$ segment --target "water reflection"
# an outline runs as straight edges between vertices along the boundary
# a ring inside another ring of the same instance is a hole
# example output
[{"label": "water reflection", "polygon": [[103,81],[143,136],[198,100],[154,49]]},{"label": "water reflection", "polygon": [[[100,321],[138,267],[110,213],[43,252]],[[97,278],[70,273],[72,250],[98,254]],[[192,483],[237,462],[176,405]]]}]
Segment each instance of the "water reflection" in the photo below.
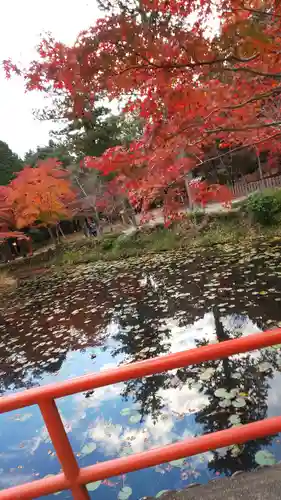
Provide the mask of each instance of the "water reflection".
[{"label": "water reflection", "polygon": [[[278,246],[265,250],[252,249],[247,257],[231,249],[223,257],[199,258],[195,254],[159,257],[141,262],[137,267],[109,265],[106,270],[89,266],[52,281],[40,280],[19,290],[0,310],[0,380],[2,393],[109,368],[125,362],[131,362],[234,338],[277,325],[280,320],[280,255]],[[58,404],[71,442],[80,464],[84,466],[116,456],[123,456],[190,437],[261,419],[281,413],[279,389],[281,359],[280,348],[270,348],[254,352],[135,380],[62,399]],[[229,475],[237,470],[253,468],[263,461],[268,463],[281,458],[278,435],[241,445],[235,446],[116,478],[97,485],[102,499],[114,500],[125,487],[130,500],[156,494],[159,490],[181,488],[193,481],[205,482],[219,475]],[[0,487],[58,472],[60,468],[39,412],[32,408],[0,417],[1,468]],[[69,493],[61,493],[61,498],[70,498]]]}]

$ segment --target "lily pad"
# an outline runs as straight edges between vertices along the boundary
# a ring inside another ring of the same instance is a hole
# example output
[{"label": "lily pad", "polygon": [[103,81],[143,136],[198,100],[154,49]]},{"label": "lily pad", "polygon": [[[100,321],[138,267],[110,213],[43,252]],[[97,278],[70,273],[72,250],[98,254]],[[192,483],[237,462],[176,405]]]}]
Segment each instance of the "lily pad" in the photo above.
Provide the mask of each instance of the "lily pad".
[{"label": "lily pad", "polygon": [[233,445],[232,447],[231,445],[231,456],[233,457],[237,457],[242,453],[242,449],[241,447],[237,445]]},{"label": "lily pad", "polygon": [[95,482],[89,483],[87,486],[88,491],[94,491],[101,485],[101,481],[97,481]]},{"label": "lily pad", "polygon": [[127,416],[131,413],[131,409],[129,408],[124,408],[120,411],[120,415],[125,416]]},{"label": "lily pad", "polygon": [[270,370],[273,369],[272,365],[268,362],[264,362],[259,365],[258,366],[259,371],[261,372],[265,372]]},{"label": "lily pad", "polygon": [[281,344],[277,344],[270,347],[272,348],[270,349],[279,350],[281,349]]},{"label": "lily pad", "polygon": [[239,416],[239,415],[234,414],[230,416],[228,420],[229,420],[229,422],[233,425],[237,425],[241,424],[241,420]]},{"label": "lily pad", "polygon": [[228,399],[223,400],[219,401],[219,406],[223,408],[227,408],[227,407],[231,406],[231,401]]},{"label": "lily pad", "polygon": [[246,404],[245,400],[241,398],[237,398],[236,400],[232,401],[232,405],[237,408],[241,408],[245,406],[246,406]]},{"label": "lily pad", "polygon": [[82,449],[81,448],[81,452],[83,455],[87,455],[93,452],[96,448],[97,447],[95,443],[93,442],[85,445],[84,445]]},{"label": "lily pad", "polygon": [[141,419],[141,415],[137,414],[139,415],[133,415],[129,418],[129,422],[133,424],[138,423],[139,423]]},{"label": "lily pad", "polygon": [[219,398],[223,398],[225,399],[227,393],[228,395],[228,392],[223,388],[220,388],[215,391],[215,396]]},{"label": "lily pad", "polygon": [[235,396],[236,395],[232,393],[227,391],[226,389],[220,388],[215,391],[215,396],[220,398],[227,399],[229,400],[234,398]]},{"label": "lily pad", "polygon": [[172,466],[176,467],[180,467],[181,468],[184,464],[184,458],[183,458],[181,459],[180,459],[169,462]]},{"label": "lily pad", "polygon": [[213,368],[208,368],[203,372],[201,373],[200,378],[202,380],[210,380],[215,371],[215,369]]},{"label": "lily pad", "polygon": [[155,498],[159,498],[165,493],[169,491],[170,490],[162,490],[157,493]]},{"label": "lily pad", "polygon": [[132,494],[132,488],[128,486],[124,486],[120,491],[118,495],[118,500],[127,500]]},{"label": "lily pad", "polygon": [[263,466],[266,465],[273,465],[277,463],[277,461],[274,456],[273,454],[268,451],[264,450],[259,450],[255,455],[255,460],[258,464]]}]

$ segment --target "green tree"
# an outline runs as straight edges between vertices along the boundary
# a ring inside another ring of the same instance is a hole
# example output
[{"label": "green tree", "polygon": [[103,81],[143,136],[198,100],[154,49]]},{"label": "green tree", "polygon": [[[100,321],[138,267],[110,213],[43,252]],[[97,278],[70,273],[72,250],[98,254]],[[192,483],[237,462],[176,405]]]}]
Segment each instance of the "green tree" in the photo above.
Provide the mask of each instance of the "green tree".
[{"label": "green tree", "polygon": [[23,167],[23,163],[16,153],[13,152],[9,147],[7,143],[0,141],[0,185],[8,185],[10,181],[14,178],[14,174],[20,171]]},{"label": "green tree", "polygon": [[33,167],[37,165],[38,161],[43,160],[50,158],[57,158],[61,162],[63,167],[70,165],[73,159],[69,151],[68,146],[62,143],[57,143],[53,140],[49,140],[48,145],[41,147],[39,145],[35,151],[29,150],[25,155],[24,159],[24,163],[29,165]]}]

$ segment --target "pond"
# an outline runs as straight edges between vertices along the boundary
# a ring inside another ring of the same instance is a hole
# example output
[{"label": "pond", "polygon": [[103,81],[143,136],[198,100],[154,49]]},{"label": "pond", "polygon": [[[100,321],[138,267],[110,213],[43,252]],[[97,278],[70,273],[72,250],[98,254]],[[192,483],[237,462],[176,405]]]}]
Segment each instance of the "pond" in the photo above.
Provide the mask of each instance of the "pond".
[{"label": "pond", "polygon": [[[206,252],[170,253],[117,264],[91,265],[74,269],[66,275],[49,278],[38,278],[14,292],[0,308],[0,371],[1,393],[6,394],[26,388],[106,369],[118,365],[234,338],[281,325],[281,250],[277,242],[269,246],[262,243],[256,248],[245,250],[234,247],[225,248],[223,252]],[[127,455],[188,438],[281,414],[281,348],[275,346],[258,351],[131,381],[61,399],[58,404],[69,438],[81,467],[117,457]],[[260,465],[281,461],[281,436],[275,435],[239,446],[225,448],[103,481],[90,484],[91,498],[138,500],[147,496],[161,496],[161,492],[171,489],[181,489],[192,483],[205,483],[211,479],[233,474],[236,470],[250,470]],[[58,473],[60,466],[37,406],[0,415],[0,489]],[[46,497],[58,496],[61,500],[72,498],[69,491]]]}]

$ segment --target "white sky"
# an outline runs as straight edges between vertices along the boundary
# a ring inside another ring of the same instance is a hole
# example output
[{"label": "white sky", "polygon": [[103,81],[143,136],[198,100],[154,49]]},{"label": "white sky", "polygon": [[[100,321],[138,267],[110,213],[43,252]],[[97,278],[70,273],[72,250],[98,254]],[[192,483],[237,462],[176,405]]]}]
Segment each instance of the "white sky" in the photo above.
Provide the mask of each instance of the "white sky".
[{"label": "white sky", "polygon": [[[68,43],[74,41],[79,31],[85,29],[91,25],[100,14],[94,0],[49,0],[45,2],[38,0],[3,0],[1,7],[0,52],[0,64],[5,59],[11,57],[13,61],[18,62],[22,61],[26,63],[36,56],[34,48],[40,39],[40,34],[47,31],[52,33],[56,38]],[[25,93],[23,82],[20,78],[15,77],[8,81],[0,68],[0,108],[1,112],[0,131],[0,140],[7,142],[12,150],[22,156],[30,149],[34,149],[38,145],[44,145],[48,143],[49,137],[49,130],[53,127],[51,123],[36,121],[32,115],[32,109],[44,106],[44,99],[42,94],[38,92]]]}]

